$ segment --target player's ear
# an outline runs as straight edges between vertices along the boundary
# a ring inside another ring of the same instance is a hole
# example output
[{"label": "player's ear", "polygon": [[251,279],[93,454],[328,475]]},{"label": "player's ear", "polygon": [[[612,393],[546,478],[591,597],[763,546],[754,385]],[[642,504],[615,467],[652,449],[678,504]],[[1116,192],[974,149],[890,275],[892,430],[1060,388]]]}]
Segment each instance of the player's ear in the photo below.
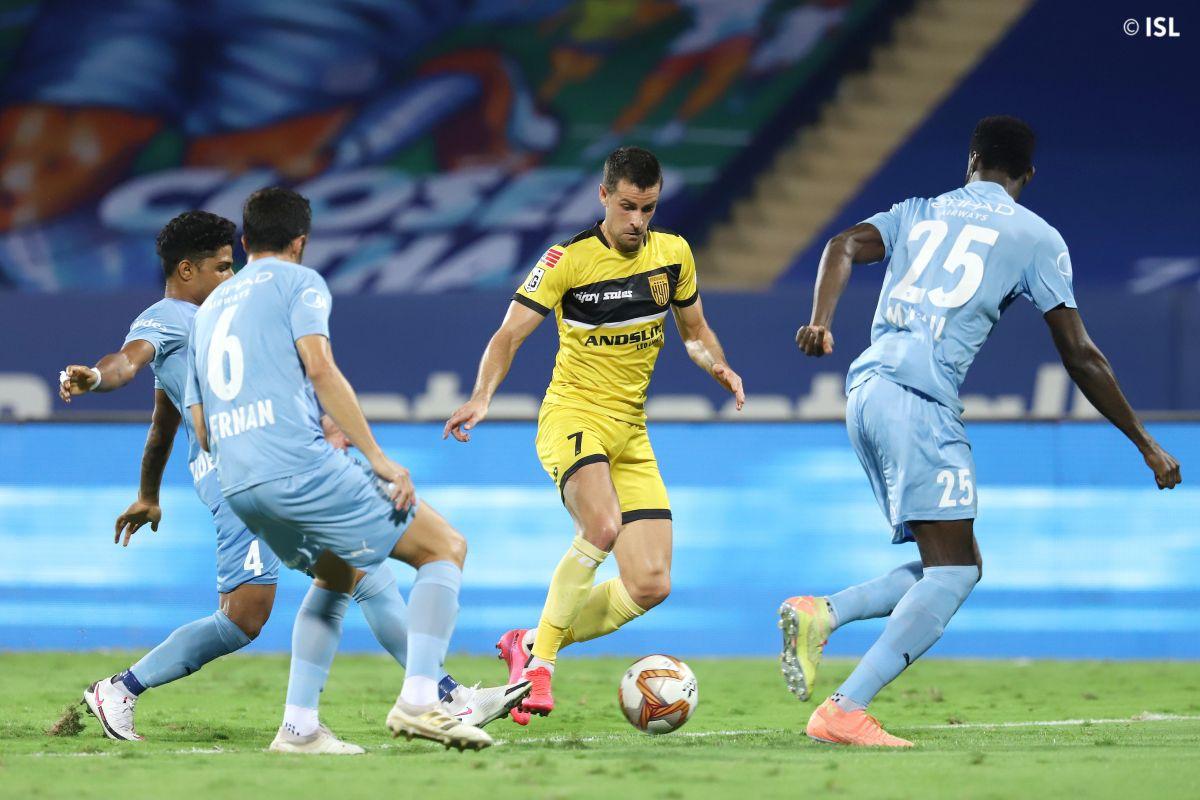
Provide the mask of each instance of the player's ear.
[{"label": "player's ear", "polygon": [[175,272],[182,281],[190,281],[195,275],[195,266],[189,259],[183,259],[177,264]]},{"label": "player's ear", "polygon": [[307,241],[307,234],[298,237],[292,241],[291,246],[295,254],[296,261],[298,262],[302,261],[304,251]]},{"label": "player's ear", "polygon": [[241,242],[243,250],[246,254],[250,253],[246,237],[243,235],[241,238]]},{"label": "player's ear", "polygon": [[606,187],[602,182],[599,186],[599,199],[602,205],[606,205],[607,200],[608,196],[608,191]]}]

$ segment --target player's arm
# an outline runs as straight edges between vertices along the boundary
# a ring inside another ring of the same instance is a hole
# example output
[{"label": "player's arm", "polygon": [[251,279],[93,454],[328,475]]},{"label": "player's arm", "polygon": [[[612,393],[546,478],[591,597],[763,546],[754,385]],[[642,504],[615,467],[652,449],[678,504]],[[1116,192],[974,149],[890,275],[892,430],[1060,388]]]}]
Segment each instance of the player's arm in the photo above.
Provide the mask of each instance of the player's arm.
[{"label": "player's arm", "polygon": [[799,329],[796,335],[796,344],[806,355],[818,357],[832,353],[834,344],[831,327],[835,311],[855,263],[874,263],[886,257],[886,249],[882,234],[874,225],[864,222],[843,231],[828,241],[820,259],[810,322]]},{"label": "player's arm", "polygon": [[1073,381],[1097,410],[1128,437],[1141,453],[1147,465],[1154,473],[1159,489],[1170,489],[1181,482],[1180,465],[1148,433],[1124,396],[1109,362],[1089,336],[1077,310],[1064,304],[1047,312],[1044,316],[1063,364]]},{"label": "player's arm", "polygon": [[157,531],[162,516],[159,501],[159,495],[162,477],[172,449],[175,436],[182,418],[163,389],[156,389],[155,394],[155,404],[150,428],[148,432],[141,464],[141,473],[138,497],[116,520],[114,538],[116,544],[124,536],[122,545],[127,547],[133,534],[146,524],[150,524],[152,531]]},{"label": "player's arm", "polygon": [[460,442],[470,441],[469,431],[485,418],[492,398],[508,372],[520,346],[542,321],[544,315],[516,301],[512,301],[501,325],[491,338],[482,355],[474,388],[470,399],[452,414],[445,424],[443,434],[444,439],[452,434]]},{"label": "player's arm", "polygon": [[94,367],[79,365],[70,365],[60,372],[59,397],[69,404],[72,397],[93,391],[106,392],[115,390],[127,384],[154,358],[155,350],[151,343],[143,339],[135,339],[125,344],[120,351],[106,355],[98,361]]},{"label": "player's arm", "polygon": [[673,310],[677,326],[690,359],[734,395],[737,410],[742,410],[745,398],[742,380],[729,366],[723,350],[715,333],[708,324],[703,312],[702,300],[697,296],[694,302],[683,307],[676,306]]},{"label": "player's arm", "polygon": [[412,506],[415,498],[415,490],[408,470],[387,457],[375,439],[362,411],[353,388],[334,360],[329,339],[322,334],[308,334],[297,339],[295,345],[301,361],[322,407],[346,436],[350,443],[364,455],[377,476],[389,484],[389,494],[398,509],[406,510]]}]

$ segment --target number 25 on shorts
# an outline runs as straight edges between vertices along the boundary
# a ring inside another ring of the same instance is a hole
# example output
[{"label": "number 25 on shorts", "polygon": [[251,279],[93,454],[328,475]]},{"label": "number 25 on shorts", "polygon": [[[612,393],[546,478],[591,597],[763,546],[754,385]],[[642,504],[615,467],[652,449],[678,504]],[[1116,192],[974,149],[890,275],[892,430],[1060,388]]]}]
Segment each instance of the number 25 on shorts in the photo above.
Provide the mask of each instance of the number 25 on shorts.
[{"label": "number 25 on shorts", "polygon": [[957,500],[951,496],[955,491],[955,474],[952,470],[946,469],[939,471],[936,478],[937,483],[943,487],[942,495],[938,507],[970,506],[974,499],[974,488],[971,473],[969,469],[964,468],[957,471],[957,490],[960,496]]}]

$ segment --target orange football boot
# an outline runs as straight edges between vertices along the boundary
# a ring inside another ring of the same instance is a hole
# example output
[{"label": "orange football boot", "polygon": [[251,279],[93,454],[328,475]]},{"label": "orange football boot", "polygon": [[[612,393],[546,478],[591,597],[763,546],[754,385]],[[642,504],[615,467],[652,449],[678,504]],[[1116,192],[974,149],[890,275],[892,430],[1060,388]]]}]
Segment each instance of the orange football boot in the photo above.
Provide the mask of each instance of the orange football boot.
[{"label": "orange football boot", "polygon": [[806,728],[807,735],[815,740],[827,743],[871,747],[914,747],[913,743],[887,733],[878,721],[864,710],[845,711],[830,698],[820,705],[812,714]]}]

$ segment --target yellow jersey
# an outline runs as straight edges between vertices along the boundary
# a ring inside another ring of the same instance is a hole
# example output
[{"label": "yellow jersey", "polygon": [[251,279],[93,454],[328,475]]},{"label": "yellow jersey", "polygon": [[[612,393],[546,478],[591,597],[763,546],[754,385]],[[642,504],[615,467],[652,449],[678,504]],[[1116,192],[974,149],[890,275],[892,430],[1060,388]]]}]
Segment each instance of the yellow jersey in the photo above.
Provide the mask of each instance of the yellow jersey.
[{"label": "yellow jersey", "polygon": [[603,413],[636,424],[644,424],[646,394],[653,368],[664,341],[664,321],[670,306],[687,307],[698,299],[695,263],[688,243],[679,235],[651,227],[639,252],[626,254],[610,246],[599,224],[547,250],[512,299],[542,315],[555,311],[560,342],[552,378],[544,399],[549,403]]}]

